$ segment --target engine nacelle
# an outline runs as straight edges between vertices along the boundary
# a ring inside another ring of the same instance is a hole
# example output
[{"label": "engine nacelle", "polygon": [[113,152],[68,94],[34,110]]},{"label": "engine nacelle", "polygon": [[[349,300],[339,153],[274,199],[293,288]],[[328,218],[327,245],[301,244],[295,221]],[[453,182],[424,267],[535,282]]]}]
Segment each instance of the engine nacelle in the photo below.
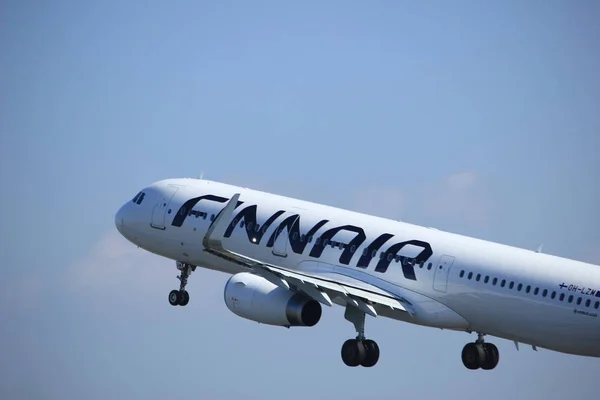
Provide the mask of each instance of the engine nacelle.
[{"label": "engine nacelle", "polygon": [[321,304],[313,299],[308,297],[277,286],[264,278],[250,273],[242,272],[234,275],[228,280],[224,290],[225,303],[230,311],[239,316],[253,321],[265,324],[288,327],[293,326],[315,326],[319,321],[322,314]]}]

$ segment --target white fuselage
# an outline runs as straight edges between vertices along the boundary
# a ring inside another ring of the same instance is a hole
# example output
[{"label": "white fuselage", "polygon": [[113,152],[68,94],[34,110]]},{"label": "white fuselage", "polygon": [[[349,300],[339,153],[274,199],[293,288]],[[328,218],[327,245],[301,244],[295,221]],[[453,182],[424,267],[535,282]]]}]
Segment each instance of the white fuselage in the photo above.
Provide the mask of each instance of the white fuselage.
[{"label": "white fuselage", "polygon": [[246,268],[204,252],[202,240],[213,219],[236,192],[241,194],[226,240],[227,246],[238,253],[291,270],[317,272],[334,280],[363,282],[414,301],[419,318],[408,318],[405,313],[382,315],[422,325],[482,333],[566,353],[600,357],[600,267],[594,265],[386,219],[211,181],[191,179],[172,179],[158,182],[144,189],[141,204],[130,201],[116,214],[117,228],[128,240],[153,253],[172,259],[232,274],[243,272]]}]

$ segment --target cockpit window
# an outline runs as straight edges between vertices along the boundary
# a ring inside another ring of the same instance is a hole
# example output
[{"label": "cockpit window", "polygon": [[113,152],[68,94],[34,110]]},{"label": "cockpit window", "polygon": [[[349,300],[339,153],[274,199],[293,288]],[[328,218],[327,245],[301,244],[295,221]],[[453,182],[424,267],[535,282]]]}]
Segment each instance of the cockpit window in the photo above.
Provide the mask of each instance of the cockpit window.
[{"label": "cockpit window", "polygon": [[132,200],[134,203],[140,205],[143,200],[145,196],[145,193],[140,191]]}]

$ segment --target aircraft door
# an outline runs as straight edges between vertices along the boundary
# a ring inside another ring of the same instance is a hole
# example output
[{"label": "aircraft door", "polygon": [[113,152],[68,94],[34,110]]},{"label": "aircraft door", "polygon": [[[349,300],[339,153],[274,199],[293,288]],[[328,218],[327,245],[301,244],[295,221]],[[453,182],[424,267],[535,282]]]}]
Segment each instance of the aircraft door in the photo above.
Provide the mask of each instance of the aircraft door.
[{"label": "aircraft door", "polygon": [[153,210],[151,222],[151,226],[154,228],[163,230],[166,229],[165,222],[168,205],[175,194],[179,188],[172,186],[167,186],[164,190],[159,196]]},{"label": "aircraft door", "polygon": [[287,257],[287,246],[289,238],[289,232],[286,226],[283,230],[278,231],[277,236],[272,249],[272,253],[277,256],[283,257]]},{"label": "aircraft door", "polygon": [[440,258],[438,263],[435,268],[433,283],[433,289],[440,292],[447,292],[447,283],[449,275],[450,270],[453,264],[455,258],[451,256],[447,255],[440,256]]},{"label": "aircraft door", "polygon": [[[272,254],[281,257],[287,257],[287,252],[288,244],[290,240],[290,230],[286,225],[283,229],[279,229],[276,233],[276,238],[272,250]],[[293,224],[297,223],[297,217]]]}]

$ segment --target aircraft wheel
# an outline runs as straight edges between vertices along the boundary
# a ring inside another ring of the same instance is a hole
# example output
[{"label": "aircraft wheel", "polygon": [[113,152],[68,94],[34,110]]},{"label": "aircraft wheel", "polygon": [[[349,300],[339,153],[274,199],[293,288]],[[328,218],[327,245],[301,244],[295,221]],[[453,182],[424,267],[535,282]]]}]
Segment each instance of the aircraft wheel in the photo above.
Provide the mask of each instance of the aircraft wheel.
[{"label": "aircraft wheel", "polygon": [[462,349],[462,361],[465,367],[471,370],[475,370],[479,368],[485,360],[485,352],[483,346],[479,345],[475,343],[469,343]]},{"label": "aircraft wheel", "polygon": [[343,345],[341,351],[342,360],[347,366],[354,367],[358,366],[365,359],[366,351],[365,347],[362,342],[355,339],[348,339]]},{"label": "aircraft wheel", "polygon": [[372,340],[368,339],[363,342],[366,353],[365,357],[361,364],[364,367],[372,367],[377,364],[379,357],[380,353],[379,348],[376,342]]},{"label": "aircraft wheel", "polygon": [[189,294],[188,292],[184,290],[180,295],[179,304],[181,306],[186,306],[189,302]]},{"label": "aircraft wheel", "polygon": [[175,306],[179,305],[181,300],[183,296],[180,296],[180,294],[178,290],[172,290],[169,295],[169,303],[173,306]]},{"label": "aircraft wheel", "polygon": [[495,345],[491,343],[484,343],[483,346],[485,353],[485,359],[481,366],[482,369],[486,370],[490,370],[494,369],[497,365],[499,361],[499,351]]}]

